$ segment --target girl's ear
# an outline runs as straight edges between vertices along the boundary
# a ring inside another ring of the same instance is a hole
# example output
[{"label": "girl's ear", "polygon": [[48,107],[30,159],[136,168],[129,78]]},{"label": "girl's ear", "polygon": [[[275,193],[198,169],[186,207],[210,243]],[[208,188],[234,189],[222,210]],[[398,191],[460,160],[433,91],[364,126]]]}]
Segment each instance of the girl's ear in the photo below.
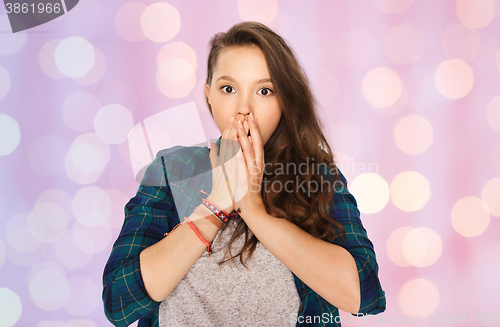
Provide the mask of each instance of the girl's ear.
[{"label": "girl's ear", "polygon": [[207,99],[208,103],[211,104],[210,101],[210,85],[206,84],[205,87],[205,92]]}]

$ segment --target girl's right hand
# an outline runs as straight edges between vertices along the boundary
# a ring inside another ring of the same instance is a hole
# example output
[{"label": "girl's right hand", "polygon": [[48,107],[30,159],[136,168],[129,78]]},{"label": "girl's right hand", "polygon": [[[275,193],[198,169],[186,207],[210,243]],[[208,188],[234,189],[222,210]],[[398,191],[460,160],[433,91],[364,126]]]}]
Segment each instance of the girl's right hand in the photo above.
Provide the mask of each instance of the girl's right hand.
[{"label": "girl's right hand", "polygon": [[220,152],[218,155],[218,148],[215,143],[211,143],[210,157],[212,168],[212,190],[207,199],[213,203],[218,207],[229,213],[233,211],[234,199],[234,191],[236,186],[237,170],[235,155],[239,149],[239,144],[235,138],[237,133],[236,122],[236,117],[232,116],[228,119],[221,139]]}]

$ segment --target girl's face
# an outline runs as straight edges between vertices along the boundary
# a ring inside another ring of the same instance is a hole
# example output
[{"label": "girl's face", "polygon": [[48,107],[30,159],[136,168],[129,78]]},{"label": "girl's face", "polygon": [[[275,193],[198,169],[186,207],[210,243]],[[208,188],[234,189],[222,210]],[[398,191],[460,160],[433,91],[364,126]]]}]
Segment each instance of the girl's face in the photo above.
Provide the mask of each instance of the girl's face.
[{"label": "girl's face", "polygon": [[[245,120],[250,112],[257,119],[263,144],[267,142],[275,130],[280,120],[282,112],[273,84],[271,80],[266,60],[262,51],[258,46],[250,45],[248,46],[232,46],[222,50],[218,57],[213,73],[211,85],[206,85],[206,93],[217,126],[222,135],[230,115],[238,118],[239,113],[243,115]],[[228,137],[231,138],[237,132],[235,127],[234,132]]]}]

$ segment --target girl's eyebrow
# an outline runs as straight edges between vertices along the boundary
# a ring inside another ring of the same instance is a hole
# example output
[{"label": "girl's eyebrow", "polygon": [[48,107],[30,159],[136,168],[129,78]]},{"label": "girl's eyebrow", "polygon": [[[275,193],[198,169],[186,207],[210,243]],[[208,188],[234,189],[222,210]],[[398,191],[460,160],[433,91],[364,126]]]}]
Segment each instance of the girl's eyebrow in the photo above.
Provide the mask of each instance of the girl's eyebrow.
[{"label": "girl's eyebrow", "polygon": [[[232,78],[229,76],[228,76],[225,75],[220,77],[216,80],[218,81],[222,79],[227,80],[231,82],[236,83],[236,81]],[[265,83],[268,82],[272,82],[270,78],[263,78],[265,79],[261,79],[255,82],[255,84]]]}]

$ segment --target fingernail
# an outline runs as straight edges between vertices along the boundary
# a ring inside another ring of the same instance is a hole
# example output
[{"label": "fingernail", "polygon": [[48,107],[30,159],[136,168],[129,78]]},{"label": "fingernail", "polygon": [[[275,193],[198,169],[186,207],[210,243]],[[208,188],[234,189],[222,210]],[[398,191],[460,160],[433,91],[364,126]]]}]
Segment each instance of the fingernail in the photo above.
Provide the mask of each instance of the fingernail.
[{"label": "fingernail", "polygon": [[254,118],[252,113],[251,112],[249,116],[251,121],[254,121]]},{"label": "fingernail", "polygon": [[231,122],[233,122],[235,119],[234,115],[233,117],[232,115],[229,120]]}]

